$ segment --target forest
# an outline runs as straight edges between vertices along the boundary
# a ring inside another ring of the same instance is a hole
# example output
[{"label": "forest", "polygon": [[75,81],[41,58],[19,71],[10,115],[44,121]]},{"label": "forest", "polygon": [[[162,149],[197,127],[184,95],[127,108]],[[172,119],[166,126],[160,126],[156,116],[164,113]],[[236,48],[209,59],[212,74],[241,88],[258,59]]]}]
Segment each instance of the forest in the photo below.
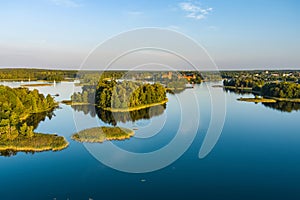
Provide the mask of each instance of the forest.
[{"label": "forest", "polygon": [[127,81],[120,82],[112,81],[107,82],[101,82],[98,86],[96,93],[96,104],[100,107],[104,109],[120,109],[131,108],[158,103],[164,102],[167,100],[166,95],[166,91],[164,87],[160,84],[156,83],[153,84]]},{"label": "forest", "polygon": [[19,68],[21,69],[17,69],[3,68],[5,69],[0,69],[0,80],[21,80],[26,81],[30,79],[31,80],[35,80],[56,81],[60,81],[64,80],[68,78],[75,78],[78,72],[74,70],[54,70],[34,69],[25,69]]},{"label": "forest", "polygon": [[273,83],[268,83],[263,86],[261,92],[262,95],[265,96],[275,97],[282,98],[287,98],[291,99],[300,98],[300,86],[298,83],[284,82],[271,82]]},{"label": "forest", "polygon": [[261,78],[253,77],[240,77],[238,78],[234,78],[227,80],[228,79],[224,79],[223,84],[225,87],[230,88],[238,88],[236,89],[250,88],[255,91],[259,91],[263,85],[264,85],[265,81],[260,79]]},{"label": "forest", "polygon": [[118,82],[114,80],[108,80],[110,81],[103,80],[105,81],[100,81],[97,87],[93,86],[83,86],[83,89],[82,93],[75,93],[71,96],[71,100],[76,103],[77,102],[82,103],[82,102],[94,104],[105,110],[117,109],[136,108],[147,105],[155,104],[160,103],[164,103],[167,101],[165,88],[161,84],[157,83],[152,84],[148,83],[137,82],[127,81]]},{"label": "forest", "polygon": [[31,91],[26,88],[12,88],[5,86],[0,85],[0,133],[1,139],[5,138],[14,140],[19,134],[29,137],[33,135],[33,126],[27,126],[26,119],[32,114],[46,111],[53,108],[56,104],[53,98],[49,94],[45,98],[43,94],[39,94],[38,90]]}]

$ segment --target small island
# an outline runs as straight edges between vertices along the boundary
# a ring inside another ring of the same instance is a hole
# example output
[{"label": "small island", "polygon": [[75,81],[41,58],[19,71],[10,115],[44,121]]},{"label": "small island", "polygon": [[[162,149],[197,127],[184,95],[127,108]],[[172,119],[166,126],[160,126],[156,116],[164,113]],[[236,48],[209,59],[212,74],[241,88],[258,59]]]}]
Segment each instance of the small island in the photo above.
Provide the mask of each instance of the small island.
[{"label": "small island", "polygon": [[128,139],[134,135],[134,131],[133,130],[122,127],[107,127],[103,126],[105,127],[96,127],[88,129],[86,129],[74,134],[72,137],[73,140],[80,142],[99,143],[101,143],[105,141],[118,140],[124,140]]},{"label": "small island", "polygon": [[273,99],[263,98],[259,97],[251,98],[244,98],[242,97],[236,100],[241,101],[247,102],[262,103],[276,103],[277,101]]},{"label": "small island", "polygon": [[55,84],[51,83],[35,83],[33,84],[22,84],[21,87],[39,87],[52,86]]},{"label": "small island", "polygon": [[33,133],[31,137],[22,136],[18,136],[18,137],[12,140],[6,139],[1,139],[0,142],[0,151],[12,150],[15,151],[21,151],[28,152],[26,151],[39,152],[52,150],[53,151],[58,151],[64,149],[68,146],[68,143],[64,137],[55,135],[56,134],[51,134]]}]

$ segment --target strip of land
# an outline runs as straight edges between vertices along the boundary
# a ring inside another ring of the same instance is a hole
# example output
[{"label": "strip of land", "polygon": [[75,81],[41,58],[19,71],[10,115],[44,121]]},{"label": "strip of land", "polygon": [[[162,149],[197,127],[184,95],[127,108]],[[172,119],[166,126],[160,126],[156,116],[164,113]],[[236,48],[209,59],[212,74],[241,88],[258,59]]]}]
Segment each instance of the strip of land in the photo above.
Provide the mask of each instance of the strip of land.
[{"label": "strip of land", "polygon": [[22,84],[21,87],[40,87],[49,86],[53,86],[53,83],[38,83],[36,84]]},{"label": "strip of land", "polygon": [[71,100],[64,100],[60,102],[67,105],[94,105],[96,104],[92,104],[87,102],[75,102]]},{"label": "strip of land", "polygon": [[241,101],[248,102],[261,103],[276,103],[277,101],[273,99],[263,98],[242,98],[242,97],[236,100]]},{"label": "strip of land", "polygon": [[106,110],[112,112],[127,112],[143,109],[156,106],[166,104],[168,101],[168,99],[167,99],[163,101],[158,103],[147,104],[140,106],[135,107],[121,108],[103,108],[101,109]]},{"label": "strip of land", "polygon": [[0,151],[10,150],[17,151],[30,151],[39,152],[52,150],[53,151],[58,151],[66,148],[69,144],[64,137],[55,135],[56,134],[51,134],[33,133],[35,134],[31,137],[19,137],[13,140],[0,140]]}]

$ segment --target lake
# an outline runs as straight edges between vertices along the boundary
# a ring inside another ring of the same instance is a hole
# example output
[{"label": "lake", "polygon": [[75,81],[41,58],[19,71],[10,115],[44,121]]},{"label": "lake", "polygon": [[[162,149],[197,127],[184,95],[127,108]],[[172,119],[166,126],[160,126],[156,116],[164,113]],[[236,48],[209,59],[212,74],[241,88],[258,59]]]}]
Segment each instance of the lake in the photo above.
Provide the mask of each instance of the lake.
[{"label": "lake", "polygon": [[[67,149],[56,152],[26,153],[19,152],[9,157],[0,156],[0,199],[6,200],[25,199],[73,200],[106,199],[234,199],[300,199],[300,137],[299,126],[300,114],[298,105],[266,105],[236,101],[243,95],[230,92],[226,92],[221,88],[211,87],[221,83],[206,83],[174,95],[168,94],[169,101],[166,105],[127,115],[114,114],[96,110],[92,107],[77,107],[61,104],[59,108],[54,111],[54,116],[39,123],[35,132],[48,133],[55,133],[65,137],[71,143]],[[115,123],[119,126],[137,129],[134,137],[124,141],[105,142],[100,144],[84,144],[71,140],[71,135],[83,129],[98,126],[109,126]],[[212,149],[204,158],[200,159],[198,155],[211,121],[211,112],[213,107],[210,96],[214,94],[226,107],[226,118],[221,134]],[[76,87],[70,82],[61,82],[54,86],[38,87],[39,91],[45,94],[58,94],[57,101],[68,99],[74,91],[80,91],[80,87]],[[154,164],[150,162],[152,158],[146,159],[143,166],[131,159],[120,156],[129,151],[141,155],[151,152],[159,153]],[[173,148],[168,151],[170,157],[160,153],[164,148],[173,144]],[[152,172],[146,173],[123,172],[132,170],[147,170]],[[16,88],[20,83],[6,83],[2,83]],[[181,134],[177,139],[178,130],[182,127],[184,138]],[[111,146],[125,150],[119,153]],[[180,157],[172,162],[172,155]],[[243,97],[252,97],[252,94],[244,94]],[[178,146],[170,142],[177,140]],[[193,99],[197,99],[196,105]]]}]

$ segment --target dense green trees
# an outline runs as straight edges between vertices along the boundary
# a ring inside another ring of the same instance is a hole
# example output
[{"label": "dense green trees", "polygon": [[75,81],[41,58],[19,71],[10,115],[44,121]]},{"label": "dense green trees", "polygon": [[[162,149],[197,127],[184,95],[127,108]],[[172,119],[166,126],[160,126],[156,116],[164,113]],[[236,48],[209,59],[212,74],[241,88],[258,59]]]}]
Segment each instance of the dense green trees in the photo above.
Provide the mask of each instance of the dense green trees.
[{"label": "dense green trees", "polygon": [[71,97],[72,102],[79,103],[95,104],[95,98],[96,86],[92,85],[86,85],[82,87],[82,92],[80,93],[81,92],[74,93]]},{"label": "dense green trees", "polygon": [[227,80],[226,78],[223,82],[223,85],[237,88],[251,88],[255,90],[259,90],[264,84],[264,81],[258,78],[250,77],[237,77],[239,78],[234,78]]},{"label": "dense green trees", "polygon": [[128,108],[137,107],[149,104],[159,103],[167,100],[166,97],[166,90],[161,84],[157,83],[152,84],[146,83],[126,81],[121,82],[111,81],[103,81],[105,82],[100,82],[96,91],[96,104],[100,107],[104,109],[108,108],[117,109],[121,109]]},{"label": "dense green trees", "polygon": [[163,102],[167,100],[166,95],[166,90],[161,84],[157,83],[152,84],[139,82],[127,81],[118,82],[114,80],[104,80],[100,81],[97,87],[90,85],[83,86],[83,89],[81,93],[75,93],[71,96],[71,100],[76,103],[87,103],[94,104],[104,109],[121,109],[138,107],[150,104],[158,103]]},{"label": "dense green trees", "polygon": [[41,112],[46,111],[53,108],[56,104],[53,98],[49,94],[46,98],[36,90],[31,91],[26,88],[12,88],[5,86],[0,85],[0,139],[6,139],[13,140],[19,136],[19,135],[29,137],[33,136],[33,127],[27,124],[26,119],[32,114]]},{"label": "dense green trees", "polygon": [[77,74],[77,71],[73,70],[53,70],[33,69],[12,69],[6,68],[8,69],[0,69],[0,81],[1,79],[10,80],[29,80],[27,79],[36,80],[57,81],[61,81],[65,79],[66,78],[75,78]]},{"label": "dense green trees", "polygon": [[272,82],[274,83],[269,83],[265,84],[262,88],[261,93],[263,96],[268,96],[282,98],[300,98],[300,85],[296,83],[286,82]]}]

